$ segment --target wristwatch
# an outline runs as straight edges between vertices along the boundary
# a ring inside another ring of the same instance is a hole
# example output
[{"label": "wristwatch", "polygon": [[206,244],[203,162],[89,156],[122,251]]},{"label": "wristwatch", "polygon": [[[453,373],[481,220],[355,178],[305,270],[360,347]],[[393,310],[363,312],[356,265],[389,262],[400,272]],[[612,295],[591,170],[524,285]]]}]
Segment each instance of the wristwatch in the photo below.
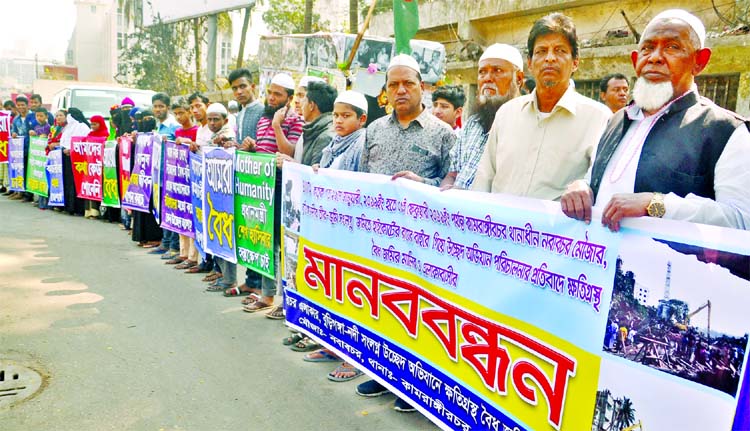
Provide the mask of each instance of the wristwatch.
[{"label": "wristwatch", "polygon": [[652,198],[647,207],[647,213],[650,217],[654,217],[661,218],[665,215],[665,210],[664,197],[662,193],[655,192]]}]

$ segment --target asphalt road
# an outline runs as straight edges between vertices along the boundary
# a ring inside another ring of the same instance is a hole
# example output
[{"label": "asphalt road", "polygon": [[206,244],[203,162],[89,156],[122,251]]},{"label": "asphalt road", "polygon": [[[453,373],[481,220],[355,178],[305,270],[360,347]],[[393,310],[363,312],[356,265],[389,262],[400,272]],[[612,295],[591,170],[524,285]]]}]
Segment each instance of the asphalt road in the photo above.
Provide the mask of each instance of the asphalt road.
[{"label": "asphalt road", "polygon": [[188,275],[172,269],[138,247],[115,225],[56,213],[0,197],[0,360],[11,360],[37,370],[45,377],[43,389],[33,398],[0,410],[0,429],[5,431],[196,430],[433,430],[437,428],[418,413],[406,414],[392,411],[393,395],[370,399],[357,396],[353,389],[367,377],[344,383],[329,382],[325,375],[337,365],[303,363],[302,355],[280,345],[288,332],[281,322],[242,312],[239,298],[224,298],[221,294],[204,292],[201,275]]}]

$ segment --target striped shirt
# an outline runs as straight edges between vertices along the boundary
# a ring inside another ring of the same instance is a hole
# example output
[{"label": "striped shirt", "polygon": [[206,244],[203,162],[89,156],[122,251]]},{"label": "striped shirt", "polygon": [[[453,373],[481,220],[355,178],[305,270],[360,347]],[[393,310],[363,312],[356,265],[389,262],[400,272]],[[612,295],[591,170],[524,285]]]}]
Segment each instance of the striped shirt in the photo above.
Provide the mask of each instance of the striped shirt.
[{"label": "striped shirt", "polygon": [[488,132],[485,132],[479,121],[478,115],[472,115],[458,134],[458,138],[450,153],[451,159],[451,163],[449,171],[458,173],[454,184],[455,188],[469,189],[472,184],[488,138]]},{"label": "striped shirt", "polygon": [[[263,153],[275,153],[279,150],[277,145],[275,132],[272,123],[272,118],[263,115],[258,122],[257,127],[256,152]],[[304,119],[300,116],[290,109],[281,126],[284,135],[291,144],[295,145],[302,134],[304,124]]]}]

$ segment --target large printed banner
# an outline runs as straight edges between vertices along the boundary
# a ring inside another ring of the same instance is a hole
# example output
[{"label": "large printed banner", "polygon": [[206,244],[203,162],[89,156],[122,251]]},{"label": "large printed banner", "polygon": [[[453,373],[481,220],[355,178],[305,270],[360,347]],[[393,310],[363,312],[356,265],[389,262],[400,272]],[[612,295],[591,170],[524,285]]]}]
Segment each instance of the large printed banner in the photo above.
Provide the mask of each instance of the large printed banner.
[{"label": "large printed banner", "polygon": [[127,189],[122,201],[122,207],[136,211],[150,213],[149,207],[152,191],[152,156],[154,135],[150,133],[139,133],[136,138],[134,154],[134,162]]},{"label": "large printed banner", "polygon": [[203,222],[206,238],[205,248],[206,252],[232,263],[237,263],[235,236],[234,203],[234,149],[227,149],[212,147],[202,147],[203,157]]},{"label": "large printed banner", "polygon": [[30,137],[29,154],[26,169],[26,187],[28,192],[41,196],[47,197],[49,192],[48,187],[46,168],[47,164],[47,157],[46,152],[47,142],[47,138]]},{"label": "large printed banner", "polygon": [[103,164],[103,182],[104,186],[103,191],[102,204],[111,208],[120,208],[120,194],[118,187],[117,156],[117,142],[113,140],[105,141]]},{"label": "large printed banner", "polygon": [[235,204],[234,213],[242,216],[235,219],[238,263],[251,269],[269,278],[275,278],[274,255],[274,200],[276,169],[276,160],[275,155],[241,152],[237,152],[235,162]]},{"label": "large printed banner", "polygon": [[70,154],[73,167],[73,174],[77,196],[79,198],[94,201],[102,201],[104,138],[73,137]]},{"label": "large printed banner", "polygon": [[10,132],[11,122],[10,124],[11,113],[7,111],[0,110],[0,164],[7,163],[8,161],[8,147],[10,136]]},{"label": "large printed banner", "polygon": [[10,181],[10,190],[18,192],[24,191],[24,181],[25,177],[24,172],[24,140],[23,136],[18,138],[10,138],[8,146],[8,165]]},{"label": "large printed banner", "polygon": [[588,225],[565,217],[556,203],[460,191],[442,191],[406,180],[393,181],[384,176],[324,170],[317,174],[297,164],[285,164],[283,186],[284,274],[288,276],[285,298],[286,316],[292,326],[305,331],[404,398],[443,429],[534,430],[619,430],[640,424],[649,429],[730,430],[748,416],[748,400],[738,401],[746,360],[750,315],[746,312],[750,291],[750,233],[662,220],[627,221],[622,233],[613,234],[596,223]]},{"label": "large printed banner", "polygon": [[204,218],[203,213],[203,192],[204,188],[203,181],[203,156],[202,152],[189,152],[191,200],[193,208],[193,220],[195,245],[202,257],[205,257],[206,233],[203,227],[203,222]]},{"label": "large printed banner", "polygon": [[131,165],[132,141],[131,137],[128,135],[124,135],[118,138],[119,151],[119,171],[118,173],[120,181],[120,199],[123,200],[129,186],[131,174]]},{"label": "large printed banner", "polygon": [[160,224],[161,220],[161,206],[162,198],[161,194],[162,180],[162,149],[163,147],[161,137],[160,135],[154,135],[152,142],[152,179],[153,183],[152,190],[153,197],[152,201],[153,205],[151,211],[157,223]]},{"label": "large printed banner", "polygon": [[190,180],[189,147],[185,145],[176,144],[170,140],[165,143],[164,174],[164,189],[162,207],[163,217],[161,227],[190,237],[194,236],[193,228],[194,222]]},{"label": "large printed banner", "polygon": [[49,196],[48,205],[55,207],[63,207],[65,204],[63,182],[63,172],[62,149],[58,149],[50,151],[47,158],[47,164],[46,168],[49,185]]}]

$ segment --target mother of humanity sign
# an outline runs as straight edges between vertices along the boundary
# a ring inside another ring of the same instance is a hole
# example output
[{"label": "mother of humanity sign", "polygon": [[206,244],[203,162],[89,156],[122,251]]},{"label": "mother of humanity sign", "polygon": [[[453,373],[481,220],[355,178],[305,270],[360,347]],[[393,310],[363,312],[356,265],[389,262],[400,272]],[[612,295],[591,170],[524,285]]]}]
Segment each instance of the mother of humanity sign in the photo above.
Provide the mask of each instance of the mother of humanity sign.
[{"label": "mother of humanity sign", "polygon": [[748,413],[747,388],[740,388],[747,365],[746,353],[750,321],[746,308],[750,292],[750,233],[662,220],[626,221],[622,233],[612,233],[593,222],[590,226],[563,216],[557,203],[462,191],[445,192],[406,180],[393,181],[384,176],[324,170],[315,175],[307,166],[284,164],[284,266],[294,268],[285,293],[286,318],[292,326],[307,333],[405,399],[443,429],[534,430],[606,429],[614,422],[618,430],[639,424],[649,429],[740,429]]}]

